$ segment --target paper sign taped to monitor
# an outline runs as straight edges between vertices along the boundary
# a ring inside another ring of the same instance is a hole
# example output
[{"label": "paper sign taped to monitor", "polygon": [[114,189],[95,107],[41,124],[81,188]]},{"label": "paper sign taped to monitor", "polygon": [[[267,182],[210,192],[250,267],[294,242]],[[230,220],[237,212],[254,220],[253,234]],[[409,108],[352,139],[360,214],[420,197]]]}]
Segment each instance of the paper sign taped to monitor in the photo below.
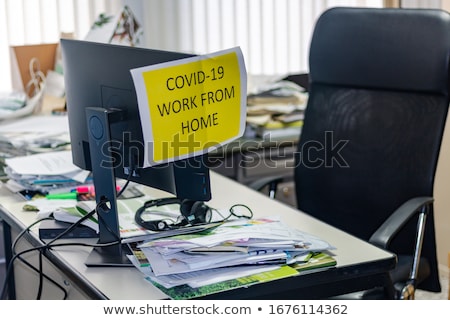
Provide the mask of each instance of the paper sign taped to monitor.
[{"label": "paper sign taped to monitor", "polygon": [[144,167],[187,158],[203,154],[242,136],[245,129],[246,119],[246,87],[247,81],[244,61],[241,49],[237,47],[211,54],[199,56],[133,69],[131,71],[136,90],[145,147]]}]

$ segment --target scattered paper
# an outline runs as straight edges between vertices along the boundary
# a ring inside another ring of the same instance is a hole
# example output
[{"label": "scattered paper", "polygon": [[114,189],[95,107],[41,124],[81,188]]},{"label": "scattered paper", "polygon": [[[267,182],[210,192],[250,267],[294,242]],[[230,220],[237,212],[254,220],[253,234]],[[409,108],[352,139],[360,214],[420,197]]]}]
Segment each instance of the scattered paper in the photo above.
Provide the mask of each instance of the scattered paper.
[{"label": "scattered paper", "polygon": [[[71,151],[59,151],[55,152],[50,152],[5,159],[6,164],[17,174],[24,175],[38,175],[40,176],[65,175],[79,179],[85,180],[89,173],[86,171],[81,173],[81,169],[73,164],[72,159]],[[79,175],[73,173],[80,173]]]}]

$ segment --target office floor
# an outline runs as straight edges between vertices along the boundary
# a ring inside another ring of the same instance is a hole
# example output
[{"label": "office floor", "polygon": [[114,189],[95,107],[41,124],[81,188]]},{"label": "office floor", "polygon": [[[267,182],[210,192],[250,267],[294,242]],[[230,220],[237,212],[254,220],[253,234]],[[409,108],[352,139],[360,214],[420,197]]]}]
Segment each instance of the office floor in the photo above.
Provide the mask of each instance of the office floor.
[{"label": "office floor", "polygon": [[440,293],[433,293],[420,290],[417,290],[415,295],[415,299],[418,300],[446,300],[450,298],[449,295],[450,294],[449,287],[449,272],[445,270],[440,270],[440,275],[442,290]]}]

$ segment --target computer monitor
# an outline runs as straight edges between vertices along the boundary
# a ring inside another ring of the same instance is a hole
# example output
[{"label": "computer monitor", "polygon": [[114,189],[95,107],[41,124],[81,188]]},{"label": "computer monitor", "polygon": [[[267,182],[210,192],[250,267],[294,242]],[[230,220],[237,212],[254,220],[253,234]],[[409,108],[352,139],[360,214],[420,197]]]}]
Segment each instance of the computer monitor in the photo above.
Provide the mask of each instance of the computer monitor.
[{"label": "computer monitor", "polygon": [[[211,198],[209,171],[202,156],[185,159],[148,168],[142,168],[144,156],[144,142],[136,94],[130,70],[134,68],[190,57],[190,54],[76,40],[61,39],[61,45],[68,117],[72,152],[74,164],[83,169],[92,171],[96,193],[96,201],[108,204],[98,208],[99,222],[99,243],[105,244],[120,240],[116,200],[116,178],[121,178],[166,191],[183,200],[206,201]],[[108,264],[109,259],[112,265],[126,263],[126,258],[121,263],[122,249],[119,245],[101,251],[101,265]]]}]

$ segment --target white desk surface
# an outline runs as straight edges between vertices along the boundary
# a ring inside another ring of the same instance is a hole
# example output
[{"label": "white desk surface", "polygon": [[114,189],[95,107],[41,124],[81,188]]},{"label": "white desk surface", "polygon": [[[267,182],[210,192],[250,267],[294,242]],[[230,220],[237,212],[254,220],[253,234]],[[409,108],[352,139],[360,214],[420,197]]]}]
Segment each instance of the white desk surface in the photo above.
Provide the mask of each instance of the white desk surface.
[{"label": "white desk surface", "polygon": [[[228,208],[237,203],[241,203],[250,207],[254,213],[254,217],[279,216],[282,221],[301,230],[318,236],[337,248],[331,252],[337,261],[337,267],[344,267],[372,261],[391,259],[393,255],[387,252],[343,232],[279,202],[272,200],[265,196],[216,173],[211,172],[212,200],[207,203],[210,207],[219,208]],[[163,299],[168,297],[152,285],[144,280],[142,275],[135,267],[123,268],[113,268],[85,267],[84,262],[91,249],[87,247],[62,247],[57,249],[55,254],[84,280],[94,287],[108,299]],[[26,212],[22,210],[24,202],[20,197],[9,192],[5,187],[0,187],[0,209],[24,228],[36,220],[36,214],[32,212]],[[163,197],[169,195],[160,191],[148,189],[156,197]]]}]

